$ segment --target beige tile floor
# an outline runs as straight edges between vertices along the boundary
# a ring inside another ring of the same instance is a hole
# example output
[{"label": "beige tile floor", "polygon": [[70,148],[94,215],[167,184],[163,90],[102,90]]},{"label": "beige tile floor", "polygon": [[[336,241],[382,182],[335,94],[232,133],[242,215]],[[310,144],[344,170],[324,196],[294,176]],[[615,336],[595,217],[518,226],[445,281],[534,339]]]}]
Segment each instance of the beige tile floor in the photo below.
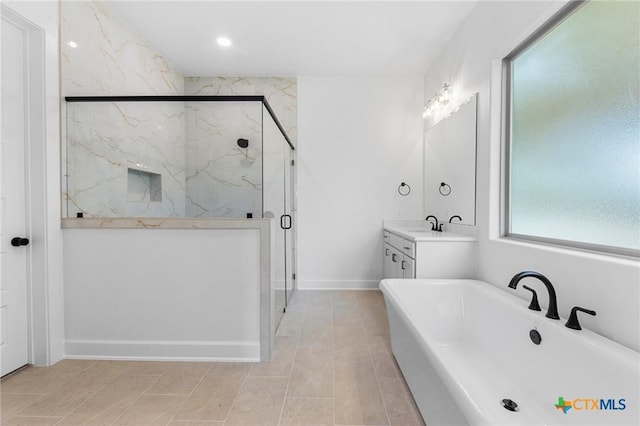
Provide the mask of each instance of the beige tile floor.
[{"label": "beige tile floor", "polygon": [[276,349],[272,361],[265,363],[156,362],[64,360],[48,368],[30,367],[3,379],[0,385],[0,420],[3,425],[183,425],[420,425],[424,424],[391,353],[385,305],[379,291],[297,291],[277,333]]}]

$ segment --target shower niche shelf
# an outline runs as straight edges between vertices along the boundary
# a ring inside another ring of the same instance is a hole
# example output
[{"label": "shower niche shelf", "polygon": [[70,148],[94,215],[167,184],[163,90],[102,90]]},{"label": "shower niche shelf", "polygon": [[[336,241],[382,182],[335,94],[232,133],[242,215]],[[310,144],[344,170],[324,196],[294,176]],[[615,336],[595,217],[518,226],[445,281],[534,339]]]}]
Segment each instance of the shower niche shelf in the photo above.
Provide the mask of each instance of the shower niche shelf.
[{"label": "shower niche shelf", "polygon": [[128,168],[127,185],[127,201],[132,202],[162,202],[162,182],[161,175],[159,174],[137,169]]}]

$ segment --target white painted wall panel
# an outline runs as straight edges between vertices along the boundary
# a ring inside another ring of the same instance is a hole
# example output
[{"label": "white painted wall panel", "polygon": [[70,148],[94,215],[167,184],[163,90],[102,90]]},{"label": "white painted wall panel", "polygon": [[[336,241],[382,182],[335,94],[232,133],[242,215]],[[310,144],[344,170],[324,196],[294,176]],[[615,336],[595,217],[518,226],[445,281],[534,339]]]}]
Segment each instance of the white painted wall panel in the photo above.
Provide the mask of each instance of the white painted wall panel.
[{"label": "white painted wall panel", "polygon": [[171,358],[243,359],[258,359],[260,335],[260,238],[258,230],[151,229],[64,229],[65,264],[65,331],[67,356]]},{"label": "white painted wall panel", "polygon": [[[298,120],[299,131],[298,168],[298,216],[299,288],[349,288],[376,287],[383,274],[382,249],[382,219],[387,218],[419,218],[422,210],[422,83],[420,77],[298,77]],[[410,196],[401,197],[396,188],[404,181],[412,188]]]}]

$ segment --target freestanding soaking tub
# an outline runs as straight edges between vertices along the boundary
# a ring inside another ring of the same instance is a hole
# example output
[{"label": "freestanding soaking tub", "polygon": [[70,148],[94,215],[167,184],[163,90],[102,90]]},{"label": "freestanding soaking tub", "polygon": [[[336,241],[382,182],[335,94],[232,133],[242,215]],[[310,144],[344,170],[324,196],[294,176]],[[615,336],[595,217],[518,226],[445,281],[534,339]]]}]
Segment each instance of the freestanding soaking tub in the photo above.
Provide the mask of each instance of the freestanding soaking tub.
[{"label": "freestanding soaking tub", "polygon": [[388,311],[393,352],[427,425],[562,425],[569,424],[592,425],[640,425],[640,354],[588,330],[575,331],[565,327],[566,319],[554,320],[545,317],[543,312],[528,310],[526,301],[481,281],[469,280],[383,280],[381,285]]}]

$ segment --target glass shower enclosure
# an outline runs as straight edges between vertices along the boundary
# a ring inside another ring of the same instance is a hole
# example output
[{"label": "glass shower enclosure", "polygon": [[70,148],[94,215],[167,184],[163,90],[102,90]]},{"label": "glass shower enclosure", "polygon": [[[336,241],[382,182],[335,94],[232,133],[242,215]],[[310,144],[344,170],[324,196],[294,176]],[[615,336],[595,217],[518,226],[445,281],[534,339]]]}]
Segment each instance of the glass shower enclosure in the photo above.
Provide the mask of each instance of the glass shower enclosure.
[{"label": "glass shower enclosure", "polygon": [[63,150],[63,218],[211,218],[230,219],[273,218],[275,222],[273,275],[275,292],[275,323],[278,324],[294,288],[295,238],[294,146],[264,96],[106,96],[66,98],[66,144]]}]

